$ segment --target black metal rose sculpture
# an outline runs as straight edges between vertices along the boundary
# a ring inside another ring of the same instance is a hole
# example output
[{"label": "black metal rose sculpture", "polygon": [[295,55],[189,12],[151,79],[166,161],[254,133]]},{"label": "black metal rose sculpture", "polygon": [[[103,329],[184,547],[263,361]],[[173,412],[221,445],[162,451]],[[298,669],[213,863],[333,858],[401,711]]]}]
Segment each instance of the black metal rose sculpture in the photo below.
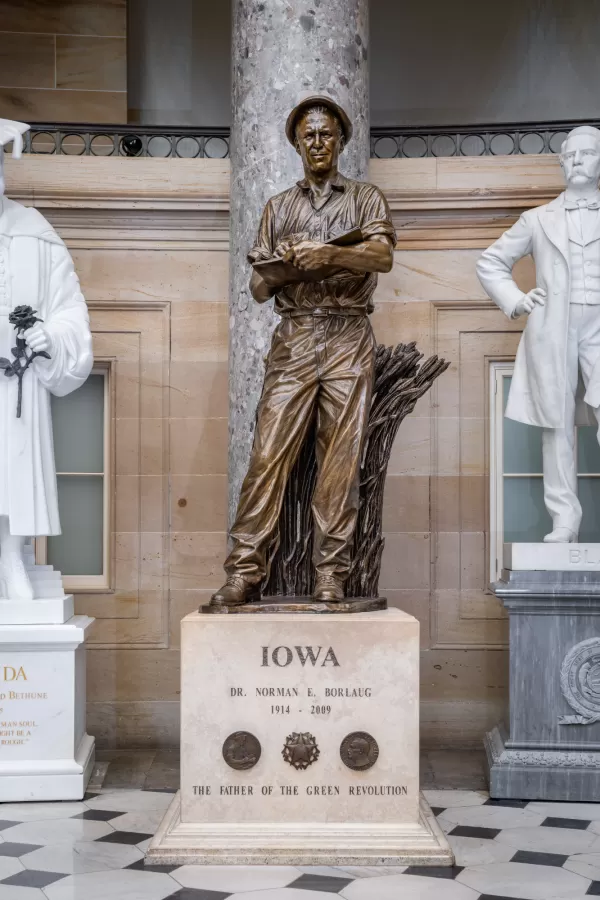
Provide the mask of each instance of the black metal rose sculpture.
[{"label": "black metal rose sculpture", "polygon": [[3,369],[6,377],[16,376],[18,380],[18,387],[17,418],[21,418],[22,400],[22,380],[26,371],[36,357],[51,358],[49,353],[45,351],[27,353],[27,343],[22,334],[37,323],[44,321],[36,316],[36,311],[29,306],[23,305],[15,308],[9,316],[9,321],[15,328],[17,334],[15,347],[10,349],[14,359],[13,361],[0,357],[0,369]]}]

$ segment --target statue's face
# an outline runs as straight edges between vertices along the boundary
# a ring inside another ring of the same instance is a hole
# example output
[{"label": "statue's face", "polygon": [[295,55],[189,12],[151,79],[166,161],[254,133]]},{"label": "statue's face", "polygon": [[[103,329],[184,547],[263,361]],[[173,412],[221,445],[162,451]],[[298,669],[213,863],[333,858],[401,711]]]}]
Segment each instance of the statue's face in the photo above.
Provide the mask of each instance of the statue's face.
[{"label": "statue's face", "polygon": [[591,135],[579,134],[568,138],[561,156],[561,161],[567,185],[582,187],[588,185],[596,187],[600,179],[600,145]]},{"label": "statue's face", "polygon": [[333,113],[314,110],[308,110],[306,114],[300,119],[296,127],[296,148],[301,156],[304,167],[315,174],[324,174],[330,171],[338,162],[339,156],[343,148],[343,139],[338,121]]}]

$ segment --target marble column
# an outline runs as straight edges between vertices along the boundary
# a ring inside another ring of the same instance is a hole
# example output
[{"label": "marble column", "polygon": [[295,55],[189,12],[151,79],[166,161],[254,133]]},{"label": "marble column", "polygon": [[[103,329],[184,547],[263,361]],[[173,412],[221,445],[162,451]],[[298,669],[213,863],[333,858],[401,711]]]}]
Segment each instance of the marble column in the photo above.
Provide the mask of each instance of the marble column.
[{"label": "marble column", "polygon": [[256,408],[262,386],[265,357],[269,348],[271,333],[278,319],[270,303],[260,306],[252,299],[248,287],[250,268],[245,257],[254,242],[261,212],[268,198],[290,186],[302,177],[300,159],[286,139],[283,126],[289,112],[305,93],[328,93],[346,109],[354,123],[354,136],[342,156],[340,168],[347,176],[366,179],[369,153],[368,72],[368,0],[233,0],[232,66],[231,207],[229,473],[229,503],[230,525],[235,512],[241,483],[246,472],[252,441]]}]

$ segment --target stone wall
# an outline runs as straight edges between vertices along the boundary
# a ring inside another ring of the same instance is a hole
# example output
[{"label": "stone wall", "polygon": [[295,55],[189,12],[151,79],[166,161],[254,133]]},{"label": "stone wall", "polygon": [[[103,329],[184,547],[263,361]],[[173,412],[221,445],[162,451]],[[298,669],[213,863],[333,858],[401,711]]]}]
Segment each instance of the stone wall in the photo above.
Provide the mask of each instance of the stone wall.
[{"label": "stone wall", "polygon": [[[600,77],[600,61],[597,50],[597,10],[591,0],[536,0],[528,3],[518,0],[482,4],[481,0],[430,0],[402,3],[397,0],[370,0],[370,51],[371,123],[376,126],[419,126],[572,120],[598,117],[597,84]],[[131,121],[148,124],[229,125],[231,121],[230,49],[231,39],[230,4],[222,0],[129,0],[131,31],[130,59]],[[176,56],[171,50],[174,42],[179,50]]]},{"label": "stone wall", "polygon": [[0,0],[0,117],[36,122],[76,122],[119,123],[127,121],[126,30],[126,0],[95,0],[91,3],[75,0]]},{"label": "stone wall", "polygon": [[[96,617],[89,650],[88,691],[89,728],[101,745],[115,747],[168,747],[178,744],[179,622],[221,583],[226,534],[229,167],[227,161],[32,157],[6,163],[10,196],[36,205],[55,225],[71,249],[91,311],[96,356],[111,366],[112,460],[113,483],[111,592],[77,595],[77,610]],[[422,738],[427,747],[478,746],[485,731],[501,717],[507,698],[507,632],[504,611],[488,590],[488,362],[514,357],[520,325],[507,320],[485,297],[473,271],[477,254],[526,208],[557,196],[562,184],[556,157],[475,158],[372,161],[370,177],[386,191],[400,235],[393,272],[380,278],[373,323],[378,339],[387,343],[416,340],[424,353],[439,353],[453,365],[401,427],[393,452],[385,504],[386,545],[381,586],[391,601],[420,619],[422,639]],[[532,277],[526,264],[519,275],[525,285]]]}]

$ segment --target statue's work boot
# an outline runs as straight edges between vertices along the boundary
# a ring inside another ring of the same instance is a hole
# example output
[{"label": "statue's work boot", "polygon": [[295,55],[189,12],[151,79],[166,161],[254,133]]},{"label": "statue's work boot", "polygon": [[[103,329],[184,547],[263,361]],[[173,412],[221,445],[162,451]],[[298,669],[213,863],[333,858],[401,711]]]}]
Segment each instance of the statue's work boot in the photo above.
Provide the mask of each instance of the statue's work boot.
[{"label": "statue's work boot", "polygon": [[228,576],[225,584],[211,596],[211,605],[216,606],[236,606],[260,599],[260,591],[258,585],[249,583],[242,576],[233,574]]},{"label": "statue's work boot", "polygon": [[345,596],[343,582],[333,576],[325,575],[318,575],[313,594],[313,600],[324,602],[340,602],[344,600]]},{"label": "statue's work boot", "polygon": [[544,542],[549,543],[576,543],[578,538],[577,534],[568,528],[559,526],[544,537]]}]

